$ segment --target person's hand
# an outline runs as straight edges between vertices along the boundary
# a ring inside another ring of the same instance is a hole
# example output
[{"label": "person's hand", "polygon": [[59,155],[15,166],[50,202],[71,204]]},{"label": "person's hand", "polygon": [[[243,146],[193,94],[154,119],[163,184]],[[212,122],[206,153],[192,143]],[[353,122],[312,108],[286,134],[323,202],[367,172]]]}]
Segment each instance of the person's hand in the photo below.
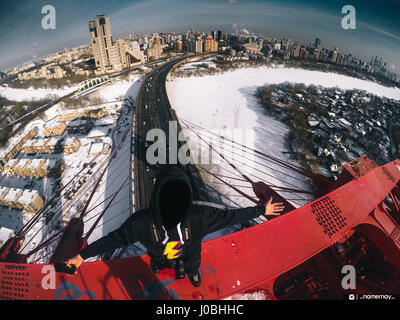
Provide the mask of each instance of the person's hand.
[{"label": "person's hand", "polygon": [[[70,268],[72,268],[72,266],[75,266],[76,270],[79,268],[84,261],[84,260],[79,254],[71,258],[66,261],[66,265]],[[76,274],[76,271],[75,272]]]},{"label": "person's hand", "polygon": [[271,197],[266,205],[265,209],[265,213],[264,213],[266,216],[269,215],[279,216],[284,209],[285,208],[282,202],[274,203],[272,203],[272,197]]}]

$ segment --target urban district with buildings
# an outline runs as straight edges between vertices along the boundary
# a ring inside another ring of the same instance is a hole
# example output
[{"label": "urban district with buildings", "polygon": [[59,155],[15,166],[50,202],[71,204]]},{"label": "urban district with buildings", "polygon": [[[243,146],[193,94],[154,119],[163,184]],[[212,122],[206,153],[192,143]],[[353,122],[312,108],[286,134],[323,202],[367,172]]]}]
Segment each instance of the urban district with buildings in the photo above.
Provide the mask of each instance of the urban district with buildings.
[{"label": "urban district with buildings", "polygon": [[[72,175],[72,169],[90,162],[96,156],[109,153],[113,142],[112,137],[124,102],[78,105],[85,93],[116,76],[122,76],[134,70],[143,73],[148,72],[151,67],[170,58],[190,53],[215,53],[205,62],[199,63],[185,74],[182,70],[173,72],[174,77],[221,72],[234,68],[257,64],[279,64],[340,72],[386,85],[400,87],[400,76],[389,71],[386,63],[380,58],[374,56],[369,63],[352,55],[322,47],[320,38],[308,45],[295,41],[244,34],[226,33],[218,30],[207,33],[194,31],[129,35],[127,38],[113,39],[108,15],[99,15],[89,23],[90,45],[83,45],[28,62],[0,73],[2,87],[15,88],[76,86],[79,95],[61,97],[73,105],[68,112],[64,111],[49,117],[36,112],[39,106],[44,105],[43,113],[56,102],[50,100],[30,101],[12,101],[0,96],[0,147],[4,148],[0,155],[0,246],[29,220],[55,192],[62,190]],[[265,109],[290,126],[289,143],[292,155],[312,170],[337,177],[341,164],[364,154],[383,163],[399,156],[400,113],[399,102],[358,91],[346,91],[289,84],[282,84],[258,88],[257,96]],[[38,116],[45,120],[45,124],[36,124],[33,120]],[[44,223],[58,218],[49,216]],[[32,116],[20,121],[30,111]],[[61,220],[61,225],[69,222],[66,218]]]}]

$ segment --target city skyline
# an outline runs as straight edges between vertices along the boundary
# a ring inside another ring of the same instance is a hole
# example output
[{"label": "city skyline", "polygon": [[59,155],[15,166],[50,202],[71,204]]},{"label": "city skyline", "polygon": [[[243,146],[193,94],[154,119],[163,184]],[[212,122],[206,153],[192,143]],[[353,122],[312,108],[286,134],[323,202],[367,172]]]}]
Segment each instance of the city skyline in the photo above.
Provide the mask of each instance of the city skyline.
[{"label": "city skyline", "polygon": [[[196,30],[208,32],[214,29],[219,29],[225,32],[233,32],[252,33],[279,38],[285,37],[305,43],[313,42],[315,38],[321,39],[323,47],[331,48],[338,47],[341,52],[354,54],[368,61],[374,56],[379,56],[388,62],[388,70],[400,72],[400,63],[397,53],[400,49],[399,23],[394,14],[395,10],[384,9],[385,7],[396,8],[400,5],[398,1],[388,0],[381,2],[381,6],[374,6],[371,1],[353,1],[357,15],[357,30],[343,30],[340,26],[342,5],[329,1],[322,5],[312,1],[286,1],[279,3],[272,1],[249,1],[231,0],[211,2],[207,1],[182,1],[151,0],[149,1],[117,1],[107,2],[103,1],[79,3],[71,0],[67,5],[59,1],[30,3],[26,3],[26,6],[16,5],[8,1],[2,4],[2,29],[6,31],[0,35],[2,43],[0,65],[1,69],[8,68],[31,59],[35,56],[41,56],[70,47],[89,43],[88,22],[95,18],[97,14],[106,13],[110,18],[114,39],[130,34],[159,32],[186,31],[192,27]],[[56,8],[57,26],[56,30],[43,30],[40,25],[42,17],[41,9],[44,4],[52,4]],[[23,32],[29,28],[30,32]]]}]

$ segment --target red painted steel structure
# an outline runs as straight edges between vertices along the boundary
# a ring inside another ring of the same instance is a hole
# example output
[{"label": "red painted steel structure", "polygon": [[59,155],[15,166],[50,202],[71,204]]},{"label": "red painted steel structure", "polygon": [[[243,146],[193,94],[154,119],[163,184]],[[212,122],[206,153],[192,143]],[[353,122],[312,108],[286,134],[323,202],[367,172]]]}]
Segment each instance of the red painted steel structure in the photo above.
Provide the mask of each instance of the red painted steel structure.
[{"label": "red painted steel structure", "polygon": [[147,255],[122,259],[84,263],[75,276],[57,273],[52,284],[52,265],[5,263],[0,263],[0,299],[222,299],[235,294],[263,290],[270,299],[314,299],[345,298],[349,292],[341,289],[342,265],[350,264],[355,265],[359,271],[355,293],[400,293],[400,160],[379,167],[365,156],[345,165],[342,175],[334,185],[325,187],[332,190],[313,202],[269,221],[223,237],[203,242],[201,270],[202,282],[200,288],[194,288],[188,279],[175,280],[173,270],[164,270],[156,275],[152,273]]}]

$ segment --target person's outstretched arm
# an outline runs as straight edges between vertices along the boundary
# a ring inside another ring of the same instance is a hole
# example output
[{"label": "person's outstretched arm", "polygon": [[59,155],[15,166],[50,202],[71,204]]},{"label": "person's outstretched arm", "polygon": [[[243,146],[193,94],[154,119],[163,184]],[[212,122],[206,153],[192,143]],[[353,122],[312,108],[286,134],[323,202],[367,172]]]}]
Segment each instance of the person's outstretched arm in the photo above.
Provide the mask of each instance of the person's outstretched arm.
[{"label": "person's outstretched arm", "polygon": [[71,268],[73,264],[77,270],[85,259],[95,256],[103,254],[109,251],[114,250],[139,241],[139,231],[141,224],[139,219],[134,219],[134,215],[131,215],[119,228],[114,231],[90,244],[77,255],[71,258],[66,261],[66,265]]},{"label": "person's outstretched arm", "polygon": [[283,203],[272,203],[272,197],[265,206],[259,206],[235,209],[221,209],[213,207],[209,207],[203,214],[203,220],[205,224],[205,229],[207,233],[211,233],[226,227],[232,226],[237,224],[244,223],[257,217],[262,215],[269,216],[279,216],[284,209]]}]

